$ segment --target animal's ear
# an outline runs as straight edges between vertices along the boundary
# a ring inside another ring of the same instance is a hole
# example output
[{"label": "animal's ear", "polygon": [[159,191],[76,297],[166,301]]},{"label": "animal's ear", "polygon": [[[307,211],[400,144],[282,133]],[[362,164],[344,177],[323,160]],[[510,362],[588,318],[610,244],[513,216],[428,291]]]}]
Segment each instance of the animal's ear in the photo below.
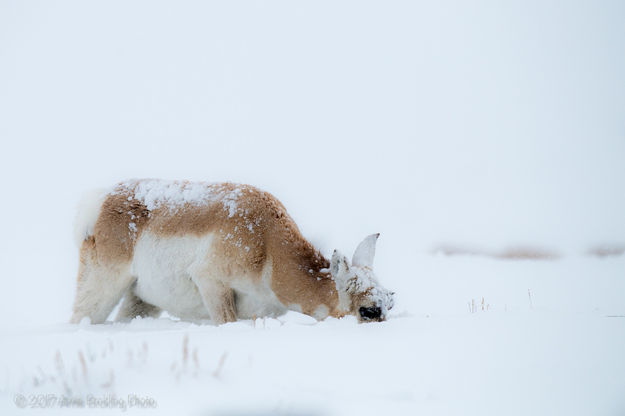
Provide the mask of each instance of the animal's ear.
[{"label": "animal's ear", "polygon": [[352,260],[352,265],[360,267],[367,267],[371,269],[373,268],[373,259],[374,261],[376,243],[379,236],[379,233],[368,236],[359,244],[354,253]]},{"label": "animal's ear", "polygon": [[332,275],[335,279],[339,276],[343,275],[349,270],[349,266],[346,257],[336,250],[335,249],[332,256],[330,270]]}]

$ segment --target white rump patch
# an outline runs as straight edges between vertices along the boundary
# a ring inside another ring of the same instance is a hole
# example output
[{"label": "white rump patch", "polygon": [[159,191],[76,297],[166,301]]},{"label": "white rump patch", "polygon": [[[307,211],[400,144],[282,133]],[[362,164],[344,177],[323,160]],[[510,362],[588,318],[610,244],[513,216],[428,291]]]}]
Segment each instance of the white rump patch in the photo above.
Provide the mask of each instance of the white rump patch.
[{"label": "white rump patch", "polygon": [[87,192],[81,197],[74,220],[74,237],[77,247],[81,246],[84,240],[93,234],[95,224],[99,216],[102,204],[111,189],[96,189]]}]

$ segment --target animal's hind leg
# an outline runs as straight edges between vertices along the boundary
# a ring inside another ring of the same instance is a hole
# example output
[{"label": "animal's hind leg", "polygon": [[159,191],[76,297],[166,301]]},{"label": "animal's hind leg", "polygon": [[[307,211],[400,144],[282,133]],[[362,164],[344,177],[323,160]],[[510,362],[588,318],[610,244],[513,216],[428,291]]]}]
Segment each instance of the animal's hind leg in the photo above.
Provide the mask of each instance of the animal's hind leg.
[{"label": "animal's hind leg", "polygon": [[80,262],[76,293],[71,323],[79,323],[84,317],[89,317],[92,323],[101,323],[105,321],[112,310],[122,297],[124,293],[133,282],[133,278],[128,271],[127,265],[102,265],[98,263],[95,248],[95,240],[91,237],[83,242],[80,251]]},{"label": "animal's hind leg", "polygon": [[161,309],[142,300],[134,294],[134,284],[127,291],[122,302],[120,309],[115,319],[117,321],[128,321],[138,316],[141,317],[157,317],[161,314]]}]

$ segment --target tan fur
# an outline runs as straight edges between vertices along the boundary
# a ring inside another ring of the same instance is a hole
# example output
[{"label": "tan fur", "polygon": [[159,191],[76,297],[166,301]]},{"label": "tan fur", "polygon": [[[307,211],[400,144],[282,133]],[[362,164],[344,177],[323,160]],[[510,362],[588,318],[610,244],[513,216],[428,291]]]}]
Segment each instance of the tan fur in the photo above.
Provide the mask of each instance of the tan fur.
[{"label": "tan fur", "polygon": [[[98,248],[95,237],[92,236],[83,241],[80,251],[80,260],[77,284],[77,290],[73,310],[72,323],[78,323],[84,317],[89,316],[93,322],[103,322],[119,300],[133,283],[132,277],[128,270],[129,262],[111,263],[110,258],[104,257],[109,263],[102,262],[99,257]],[[108,296],[102,296],[102,285],[106,285]]]},{"label": "tan fur", "polygon": [[[132,261],[136,241],[142,233],[147,231],[160,237],[215,234],[215,245],[211,251],[211,270],[197,272],[217,275],[222,282],[230,276],[244,274],[260,280],[264,266],[269,258],[273,266],[271,278],[273,292],[283,305],[300,304],[303,313],[312,315],[320,305],[325,305],[333,316],[342,316],[341,312],[337,310],[338,298],[334,282],[326,270],[330,263],[302,235],[282,204],[270,194],[249,185],[219,184],[220,189],[227,191],[237,188],[242,191],[237,200],[237,213],[231,217],[220,202],[198,205],[188,203],[173,210],[168,206],[161,206],[150,211],[143,202],[135,198],[137,182],[134,186],[120,185],[106,197],[94,227],[93,236],[83,242],[81,250],[81,270],[89,262],[106,267],[123,268]],[[236,314],[232,289],[213,285],[199,290],[210,291],[221,298],[222,310],[209,311],[216,322],[226,322],[236,319]],[[126,281],[119,285],[127,289]],[[75,308],[75,321],[79,319]]]}]

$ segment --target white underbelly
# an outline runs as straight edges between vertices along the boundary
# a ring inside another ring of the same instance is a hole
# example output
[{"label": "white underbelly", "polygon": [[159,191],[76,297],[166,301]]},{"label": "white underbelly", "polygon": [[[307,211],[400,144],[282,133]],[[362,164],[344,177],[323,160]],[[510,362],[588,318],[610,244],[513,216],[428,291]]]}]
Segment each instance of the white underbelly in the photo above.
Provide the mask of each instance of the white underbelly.
[{"label": "white underbelly", "polygon": [[132,267],[133,274],[137,277],[135,292],[138,297],[145,301],[182,318],[204,319],[209,317],[197,287],[191,279],[189,268],[201,258],[204,258],[209,251],[213,238],[212,234],[201,237],[188,236],[180,237],[158,237],[146,231],[139,238],[135,246]]},{"label": "white underbelly", "polygon": [[[203,236],[159,237],[145,231],[139,238],[135,246],[131,272],[137,277],[135,294],[143,300],[183,319],[206,319],[210,318],[199,291],[189,271],[209,256],[215,236],[211,233]],[[261,280],[250,276],[223,276],[220,280],[227,286],[234,290],[238,318],[247,318],[267,316],[276,316],[286,312],[286,308],[279,302],[271,289],[271,262],[264,268]]]}]

